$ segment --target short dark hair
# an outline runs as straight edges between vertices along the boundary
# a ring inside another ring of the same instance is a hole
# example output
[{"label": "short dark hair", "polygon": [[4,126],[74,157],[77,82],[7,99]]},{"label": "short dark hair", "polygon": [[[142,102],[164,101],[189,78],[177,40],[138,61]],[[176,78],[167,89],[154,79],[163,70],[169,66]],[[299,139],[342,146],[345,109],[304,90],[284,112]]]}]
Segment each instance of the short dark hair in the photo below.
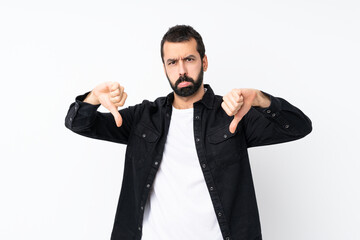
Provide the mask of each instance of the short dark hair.
[{"label": "short dark hair", "polygon": [[177,25],[170,28],[169,29],[165,34],[162,39],[161,44],[161,56],[163,64],[164,62],[163,55],[164,57],[163,46],[165,42],[165,41],[172,42],[177,42],[190,41],[192,37],[196,40],[197,44],[197,51],[199,52],[201,59],[202,60],[205,55],[205,47],[201,36],[195,29],[190,26],[186,25]]}]

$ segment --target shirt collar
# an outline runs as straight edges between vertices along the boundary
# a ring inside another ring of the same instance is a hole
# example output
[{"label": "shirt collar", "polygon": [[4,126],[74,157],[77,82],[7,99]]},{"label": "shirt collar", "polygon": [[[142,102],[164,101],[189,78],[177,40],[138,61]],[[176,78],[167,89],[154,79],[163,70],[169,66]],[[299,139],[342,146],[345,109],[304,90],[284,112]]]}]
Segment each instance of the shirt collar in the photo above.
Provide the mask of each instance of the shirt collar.
[{"label": "shirt collar", "polygon": [[[207,89],[204,94],[202,99],[196,102],[200,102],[204,104],[207,108],[212,109],[213,107],[214,97],[214,93],[209,84],[204,84],[204,88],[206,88]],[[164,104],[168,105],[172,105],[174,98],[174,92],[170,92],[166,97]]]}]

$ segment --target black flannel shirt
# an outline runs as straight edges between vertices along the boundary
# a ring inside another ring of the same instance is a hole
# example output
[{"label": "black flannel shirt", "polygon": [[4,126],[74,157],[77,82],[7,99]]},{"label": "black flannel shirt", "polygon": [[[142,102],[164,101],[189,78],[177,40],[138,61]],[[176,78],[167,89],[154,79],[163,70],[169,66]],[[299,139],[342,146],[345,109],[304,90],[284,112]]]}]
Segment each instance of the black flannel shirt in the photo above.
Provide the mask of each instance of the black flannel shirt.
[{"label": "black flannel shirt", "polygon": [[[222,234],[225,240],[262,240],[258,210],[247,148],[286,142],[302,138],[312,131],[312,124],[310,119],[300,110],[281,98],[275,97],[267,93],[262,92],[270,97],[271,104],[268,108],[252,107],[239,123],[234,134],[229,131],[229,125],[234,116],[228,116],[221,106],[223,96],[215,95],[209,84],[203,84],[207,90],[202,99],[194,103],[194,139],[199,162]],[[173,91],[165,97],[160,97],[153,101],[145,100],[141,103],[118,110],[123,118],[123,123],[121,127],[117,127],[113,116],[109,113],[103,113],[96,110],[100,106],[82,102],[89,92],[76,97],[75,102],[71,104],[65,119],[65,126],[74,132],[87,137],[119,143],[127,145],[125,157],[122,185],[111,236],[111,240],[141,240],[144,208],[156,174],[161,162],[172,113]]]}]

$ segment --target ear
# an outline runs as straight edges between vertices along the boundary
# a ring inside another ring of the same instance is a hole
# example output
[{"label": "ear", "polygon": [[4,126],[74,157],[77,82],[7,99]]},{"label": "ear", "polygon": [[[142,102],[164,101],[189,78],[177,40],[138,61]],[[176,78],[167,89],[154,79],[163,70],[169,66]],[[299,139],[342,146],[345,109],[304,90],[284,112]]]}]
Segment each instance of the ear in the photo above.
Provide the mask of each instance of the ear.
[{"label": "ear", "polygon": [[202,60],[203,64],[203,69],[205,73],[206,69],[207,71],[208,65],[207,55],[205,54],[203,58],[203,62]]}]

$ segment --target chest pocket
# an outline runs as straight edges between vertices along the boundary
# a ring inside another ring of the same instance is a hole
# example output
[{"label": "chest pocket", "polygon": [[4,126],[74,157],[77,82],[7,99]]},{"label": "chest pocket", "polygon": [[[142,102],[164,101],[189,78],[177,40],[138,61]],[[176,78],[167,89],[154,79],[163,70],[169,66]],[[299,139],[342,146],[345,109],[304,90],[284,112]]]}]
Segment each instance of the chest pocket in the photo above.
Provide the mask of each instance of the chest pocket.
[{"label": "chest pocket", "polygon": [[156,142],[159,136],[159,134],[154,130],[149,127],[145,126],[144,124],[140,123],[141,124],[137,125],[134,132],[135,134],[136,135],[141,138],[147,142],[151,143]]},{"label": "chest pocket", "polygon": [[226,166],[235,163],[240,162],[239,157],[241,150],[241,146],[238,134],[238,129],[233,133],[229,132],[229,128],[230,122],[224,126],[215,129],[210,131],[207,135],[207,140],[208,142],[207,147],[207,151],[214,159],[216,164],[222,166]]},{"label": "chest pocket", "polygon": [[131,157],[135,164],[139,167],[143,166],[147,161],[151,161],[150,157],[151,153],[155,146],[155,145],[159,138],[160,134],[155,130],[141,123],[139,123],[139,124],[135,126],[133,139],[131,147],[131,153],[129,153]]}]

